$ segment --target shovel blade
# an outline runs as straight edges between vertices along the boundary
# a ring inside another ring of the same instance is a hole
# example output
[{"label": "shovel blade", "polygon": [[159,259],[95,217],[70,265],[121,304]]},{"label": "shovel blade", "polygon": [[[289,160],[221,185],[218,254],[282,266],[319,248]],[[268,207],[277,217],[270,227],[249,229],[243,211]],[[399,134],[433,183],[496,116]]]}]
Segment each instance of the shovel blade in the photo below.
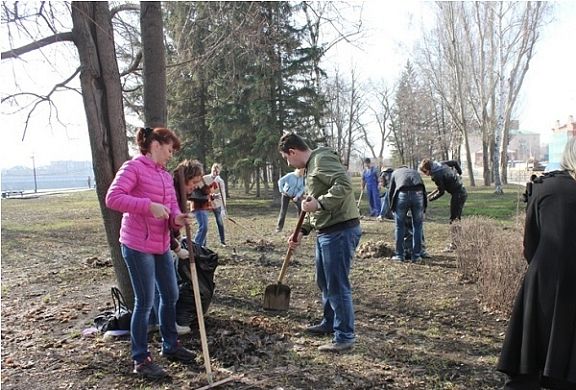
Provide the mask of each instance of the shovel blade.
[{"label": "shovel blade", "polygon": [[263,308],[266,310],[285,311],[289,309],[290,295],[291,290],[289,286],[278,283],[271,285],[267,286],[265,290],[263,302]]}]

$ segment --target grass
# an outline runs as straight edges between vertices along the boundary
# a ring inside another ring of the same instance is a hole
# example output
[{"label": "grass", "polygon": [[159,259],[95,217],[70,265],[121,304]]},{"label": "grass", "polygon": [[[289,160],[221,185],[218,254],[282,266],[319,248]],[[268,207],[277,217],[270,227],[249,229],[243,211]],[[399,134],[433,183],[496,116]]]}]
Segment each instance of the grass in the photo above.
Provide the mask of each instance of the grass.
[{"label": "grass", "polygon": [[[487,217],[502,221],[509,221],[517,215],[518,211],[524,208],[521,198],[521,194],[524,190],[523,186],[513,185],[507,185],[503,187],[504,193],[499,195],[494,193],[494,187],[478,186],[474,187],[466,186],[468,196],[463,213],[463,217],[474,215]],[[449,206],[451,197],[449,193],[445,193],[442,197],[432,202],[428,202],[427,217],[427,221],[433,221],[441,223],[448,223],[449,217]],[[429,177],[425,177],[424,181],[427,191],[431,193],[436,187]],[[368,202],[366,197],[364,196],[359,207],[366,212],[368,209]],[[356,178],[352,178],[356,188],[360,188],[360,181]],[[360,194],[359,189],[356,193],[356,200]]]}]

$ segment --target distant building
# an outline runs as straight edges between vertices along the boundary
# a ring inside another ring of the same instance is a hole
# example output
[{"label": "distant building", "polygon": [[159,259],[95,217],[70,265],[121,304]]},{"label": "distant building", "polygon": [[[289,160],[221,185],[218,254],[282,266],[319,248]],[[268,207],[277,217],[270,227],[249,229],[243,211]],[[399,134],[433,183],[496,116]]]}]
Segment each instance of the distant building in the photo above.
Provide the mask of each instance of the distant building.
[{"label": "distant building", "polygon": [[576,136],[576,121],[575,123],[574,118],[571,114],[568,118],[568,123],[562,124],[558,120],[555,127],[550,130],[552,130],[552,134],[548,148],[549,160],[550,163],[559,163],[566,144],[569,139]]},{"label": "distant building", "polygon": [[514,155],[509,157],[510,159],[524,161],[531,159],[542,160],[540,144],[540,134],[528,131],[523,131],[518,129],[514,130],[511,129],[510,134],[510,141],[508,147],[509,150],[514,151]]},{"label": "distant building", "polygon": [[[510,139],[507,149],[508,160],[513,164],[514,161],[520,161],[525,162],[531,159],[535,159],[541,161],[544,156],[541,146],[540,134],[535,132],[524,130],[520,130],[518,120],[511,120]],[[483,161],[482,141],[480,136],[477,135],[469,137],[470,147],[474,152],[474,165],[477,167],[482,167]]]}]

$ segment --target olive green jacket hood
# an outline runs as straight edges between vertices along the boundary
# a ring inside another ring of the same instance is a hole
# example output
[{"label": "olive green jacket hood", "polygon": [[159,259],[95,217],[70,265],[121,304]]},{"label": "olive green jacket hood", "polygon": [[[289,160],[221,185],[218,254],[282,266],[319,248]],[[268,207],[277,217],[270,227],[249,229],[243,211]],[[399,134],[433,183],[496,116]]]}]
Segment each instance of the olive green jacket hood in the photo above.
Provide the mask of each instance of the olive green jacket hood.
[{"label": "olive green jacket hood", "polygon": [[321,147],[312,151],[306,166],[305,182],[306,186],[306,193],[316,198],[320,203],[322,209],[307,214],[306,218],[302,227],[302,231],[307,234],[313,229],[319,230],[346,221],[360,217],[356,204],[351,180],[338,155],[331,148]]}]

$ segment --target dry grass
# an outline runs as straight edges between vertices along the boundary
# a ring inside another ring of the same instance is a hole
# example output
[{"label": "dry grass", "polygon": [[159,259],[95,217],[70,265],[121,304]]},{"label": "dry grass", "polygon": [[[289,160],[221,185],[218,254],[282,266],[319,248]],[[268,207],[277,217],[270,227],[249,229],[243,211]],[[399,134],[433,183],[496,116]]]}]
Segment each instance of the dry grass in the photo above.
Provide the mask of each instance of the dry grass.
[{"label": "dry grass", "polygon": [[[227,248],[220,248],[213,218],[209,220],[208,245],[218,251],[220,264],[216,272],[216,292],[205,321],[212,364],[219,380],[234,373],[244,375],[243,379],[220,388],[261,390],[270,389],[496,389],[502,387],[503,377],[493,369],[501,346],[505,324],[496,313],[486,314],[477,304],[476,289],[460,282],[454,254],[440,253],[448,238],[448,197],[432,203],[427,214],[426,229],[427,249],[433,257],[422,264],[400,263],[387,258],[393,242],[393,221],[379,222],[372,218],[362,218],[363,237],[351,273],[358,339],[354,353],[334,356],[318,354],[317,347],[331,339],[311,337],[302,332],[302,328],[322,317],[320,295],[314,281],[314,235],[306,237],[293,259],[284,282],[292,288],[289,312],[267,312],[262,310],[261,295],[267,285],[275,282],[286,250],[286,240],[296,223],[296,210],[290,209],[282,234],[274,233],[278,209],[269,199],[255,199],[237,191],[229,201],[229,214],[242,226],[226,221]],[[2,389],[101,389],[154,388],[171,389],[196,388],[206,384],[202,365],[169,364],[157,354],[162,342],[157,334],[151,336],[150,347],[160,364],[165,365],[173,376],[173,383],[149,384],[131,375],[129,340],[109,341],[98,335],[92,338],[81,337],[80,332],[91,324],[97,314],[111,306],[109,288],[116,283],[114,272],[111,266],[94,267],[98,259],[105,263],[109,254],[96,196],[91,192],[23,200],[2,200]],[[183,344],[197,352],[201,362],[199,338],[196,331],[181,338]]]},{"label": "dry grass", "polygon": [[518,288],[526,269],[526,262],[522,255],[522,241],[523,227],[518,223],[511,225],[506,225],[489,218],[473,216],[462,220],[459,227],[456,231],[457,257],[457,264],[462,280],[478,284],[479,298],[486,307],[492,310],[508,313],[511,308]]}]

